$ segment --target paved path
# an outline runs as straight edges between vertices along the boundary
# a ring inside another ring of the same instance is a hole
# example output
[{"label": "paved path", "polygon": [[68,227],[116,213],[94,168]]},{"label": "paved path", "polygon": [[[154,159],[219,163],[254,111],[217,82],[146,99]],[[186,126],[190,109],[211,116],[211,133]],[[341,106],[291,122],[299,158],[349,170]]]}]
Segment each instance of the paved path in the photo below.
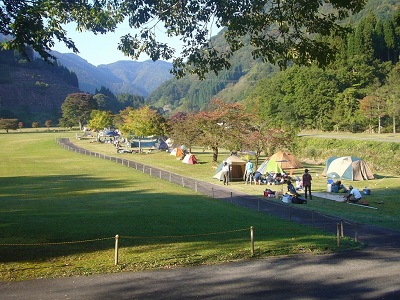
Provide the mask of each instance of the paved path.
[{"label": "paved path", "polygon": [[52,279],[42,279],[16,283],[0,284],[0,299],[6,300],[11,299],[85,299],[89,300],[124,299],[396,299],[400,299],[400,260],[398,248],[395,252],[384,249],[371,249],[360,251],[316,256],[310,255],[298,255],[291,257],[283,257],[235,262],[212,266],[204,266],[132,273],[130,272],[106,275]]},{"label": "paved path", "polygon": [[[373,226],[365,225],[359,228],[358,239],[368,245],[365,249],[321,255],[300,255],[242,261],[212,266],[204,266],[166,270],[139,272],[125,272],[114,274],[52,279],[42,279],[20,282],[0,283],[0,300],[17,299],[185,299],[358,299],[400,299],[400,232],[388,230]],[[287,215],[287,205],[270,205],[274,202],[262,201],[268,205],[260,209],[260,199],[243,194],[221,199],[250,208],[256,207],[260,211],[280,216]],[[315,220],[314,225],[323,227],[331,231],[336,230],[337,219],[321,216]],[[305,217],[304,209],[294,207],[290,213],[292,220],[304,224],[309,224],[310,216]],[[353,228],[346,227],[346,235],[354,235]]]}]

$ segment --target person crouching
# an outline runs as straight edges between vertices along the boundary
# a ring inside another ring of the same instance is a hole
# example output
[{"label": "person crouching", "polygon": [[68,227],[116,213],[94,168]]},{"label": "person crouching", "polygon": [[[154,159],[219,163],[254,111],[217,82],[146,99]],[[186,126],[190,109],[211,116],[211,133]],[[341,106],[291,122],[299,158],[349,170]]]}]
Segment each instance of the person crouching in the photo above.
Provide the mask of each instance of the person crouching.
[{"label": "person crouching", "polygon": [[346,197],[346,201],[348,202],[355,203],[359,202],[361,200],[362,196],[358,189],[350,185],[349,188],[349,193]]}]

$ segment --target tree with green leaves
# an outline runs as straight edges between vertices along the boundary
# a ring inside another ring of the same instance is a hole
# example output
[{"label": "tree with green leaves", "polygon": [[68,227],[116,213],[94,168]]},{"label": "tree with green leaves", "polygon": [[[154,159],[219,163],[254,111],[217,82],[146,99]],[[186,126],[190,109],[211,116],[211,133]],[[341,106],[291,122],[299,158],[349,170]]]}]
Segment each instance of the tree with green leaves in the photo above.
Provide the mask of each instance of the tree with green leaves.
[{"label": "tree with green leaves", "polygon": [[199,122],[198,115],[190,113],[192,114],[180,114],[172,116],[169,121],[170,127],[169,133],[171,138],[177,143],[186,146],[191,153],[192,148],[198,141],[199,137],[203,133],[200,127],[198,126]]},{"label": "tree with green leaves", "polygon": [[213,162],[218,162],[218,152],[220,147],[221,147],[231,150],[237,150],[242,149],[243,145],[244,134],[249,123],[249,115],[244,111],[244,107],[240,104],[235,103],[233,104],[229,104],[224,102],[219,99],[215,99],[211,102],[207,111],[204,111],[197,114],[198,126],[202,133],[199,137],[198,142],[200,146],[209,147],[213,150]]},{"label": "tree with green leaves", "polygon": [[153,135],[160,136],[164,136],[167,130],[167,126],[165,118],[160,115],[157,111],[152,109],[148,106],[136,109],[129,107],[124,110],[120,112],[121,123],[119,128],[122,133],[127,136],[135,136],[139,138],[139,149],[141,152],[141,147],[140,142],[142,138]]},{"label": "tree with green leaves", "polygon": [[18,119],[8,119],[0,118],[0,129],[4,129],[8,134],[9,130],[17,130],[18,128]]},{"label": "tree with green leaves", "polygon": [[113,115],[111,111],[92,110],[91,114],[90,115],[90,119],[88,123],[88,127],[92,130],[96,132],[103,130],[112,126],[113,124]]},{"label": "tree with green leaves", "polygon": [[64,101],[61,106],[62,112],[62,117],[60,120],[60,124],[66,127],[70,127],[78,125],[81,130],[83,125],[90,120],[90,115],[93,110],[98,108],[98,104],[91,94],[85,93],[75,93],[73,94],[69,94]]},{"label": "tree with green leaves", "polygon": [[385,100],[386,108],[386,114],[392,118],[392,128],[393,128],[392,132],[396,134],[396,123],[397,125],[396,119],[398,119],[400,115],[400,87],[399,83],[400,79],[400,63],[398,63],[391,71],[386,79],[385,84],[378,88],[375,92],[379,97]]},{"label": "tree with green leaves", "polygon": [[[76,21],[78,31],[88,30],[98,34],[114,31],[118,25],[127,20],[130,27],[138,33],[128,34],[122,37],[118,49],[128,56],[136,59],[145,52],[152,60],[173,60],[173,72],[178,78],[188,73],[196,73],[201,79],[209,71],[218,72],[231,66],[229,60],[233,54],[244,46],[244,37],[248,39],[253,47],[252,56],[276,64],[284,68],[290,62],[301,64],[308,64],[312,61],[317,61],[321,65],[327,64],[334,56],[335,51],[330,44],[313,38],[317,35],[326,36],[345,33],[347,29],[340,22],[352,13],[359,12],[365,5],[366,0],[308,0],[304,1],[292,0],[262,0],[256,1],[222,0],[145,0],[141,1],[119,0],[90,1],[72,0],[39,0],[35,1],[0,1],[0,33],[12,37],[2,44],[5,49],[16,49],[24,53],[28,44],[44,58],[52,57],[49,52],[54,45],[54,40],[60,40],[71,50],[78,52],[74,42],[69,38],[63,25]],[[158,24],[165,26],[165,33],[170,37],[179,37],[183,43],[182,52],[177,54],[175,49],[166,43],[159,41],[156,33],[159,29]],[[215,27],[224,29],[224,35],[229,47],[221,49],[209,40]],[[330,4],[330,10],[324,9]]]}]

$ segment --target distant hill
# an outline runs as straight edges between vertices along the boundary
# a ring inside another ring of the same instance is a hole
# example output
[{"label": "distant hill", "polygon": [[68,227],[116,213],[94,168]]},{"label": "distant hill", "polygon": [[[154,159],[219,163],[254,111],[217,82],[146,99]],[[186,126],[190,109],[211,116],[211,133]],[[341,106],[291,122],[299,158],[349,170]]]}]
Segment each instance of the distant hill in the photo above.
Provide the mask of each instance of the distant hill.
[{"label": "distant hill", "polygon": [[68,94],[73,93],[80,92],[76,75],[64,67],[60,66],[54,66],[46,63],[41,60],[35,60],[28,62],[22,57],[12,51],[0,51],[0,117],[7,118],[17,118],[30,126],[32,121],[40,122],[43,127],[45,120],[52,120],[54,124],[58,123],[58,119],[61,115],[61,105]]},{"label": "distant hill", "polygon": [[[252,49],[247,40],[245,43],[246,46],[239,50],[230,60],[231,69],[222,71],[217,75],[211,73],[207,75],[205,80],[201,81],[194,75],[188,75],[183,78],[178,80],[172,79],[163,83],[160,87],[152,92],[146,99],[146,103],[163,109],[171,114],[180,111],[198,111],[204,109],[213,98],[217,97],[227,102],[241,102],[248,96],[257,81],[263,78],[275,76],[279,70],[276,66],[253,59],[251,55]],[[396,10],[400,9],[400,0],[369,0],[366,4],[365,9],[347,20],[354,24],[371,12],[373,12],[377,18],[383,19],[392,17]],[[222,49],[228,46],[223,36],[223,30],[217,35],[211,38],[214,46]]]},{"label": "distant hill", "polygon": [[163,61],[158,61],[154,62],[150,60],[142,62],[128,60],[115,62],[110,64],[103,64],[96,67],[77,55],[71,53],[65,54],[54,51],[52,53],[59,61],[59,62],[77,75],[79,82],[79,86],[81,90],[92,94],[102,86],[110,89],[115,95],[123,93],[138,95],[145,97],[147,96],[164,82],[172,78],[172,76],[169,71],[172,67],[171,63]]}]

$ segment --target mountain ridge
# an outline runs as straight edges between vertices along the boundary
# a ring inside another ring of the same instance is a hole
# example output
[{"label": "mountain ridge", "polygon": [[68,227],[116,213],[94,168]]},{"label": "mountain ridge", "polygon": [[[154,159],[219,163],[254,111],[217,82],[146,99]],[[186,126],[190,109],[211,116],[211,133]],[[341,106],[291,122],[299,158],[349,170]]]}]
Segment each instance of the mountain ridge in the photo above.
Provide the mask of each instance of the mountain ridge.
[{"label": "mountain ridge", "polygon": [[164,61],[154,61],[148,60],[141,62],[130,60],[122,60],[107,64],[102,64],[95,66],[90,63],[76,54],[70,53],[61,53],[54,50],[52,53],[62,65],[66,67],[77,75],[79,82],[79,86],[82,91],[94,94],[96,89],[98,90],[103,86],[110,89],[115,95],[125,93],[146,97],[154,90],[164,82],[172,78],[170,71],[172,64]]}]

